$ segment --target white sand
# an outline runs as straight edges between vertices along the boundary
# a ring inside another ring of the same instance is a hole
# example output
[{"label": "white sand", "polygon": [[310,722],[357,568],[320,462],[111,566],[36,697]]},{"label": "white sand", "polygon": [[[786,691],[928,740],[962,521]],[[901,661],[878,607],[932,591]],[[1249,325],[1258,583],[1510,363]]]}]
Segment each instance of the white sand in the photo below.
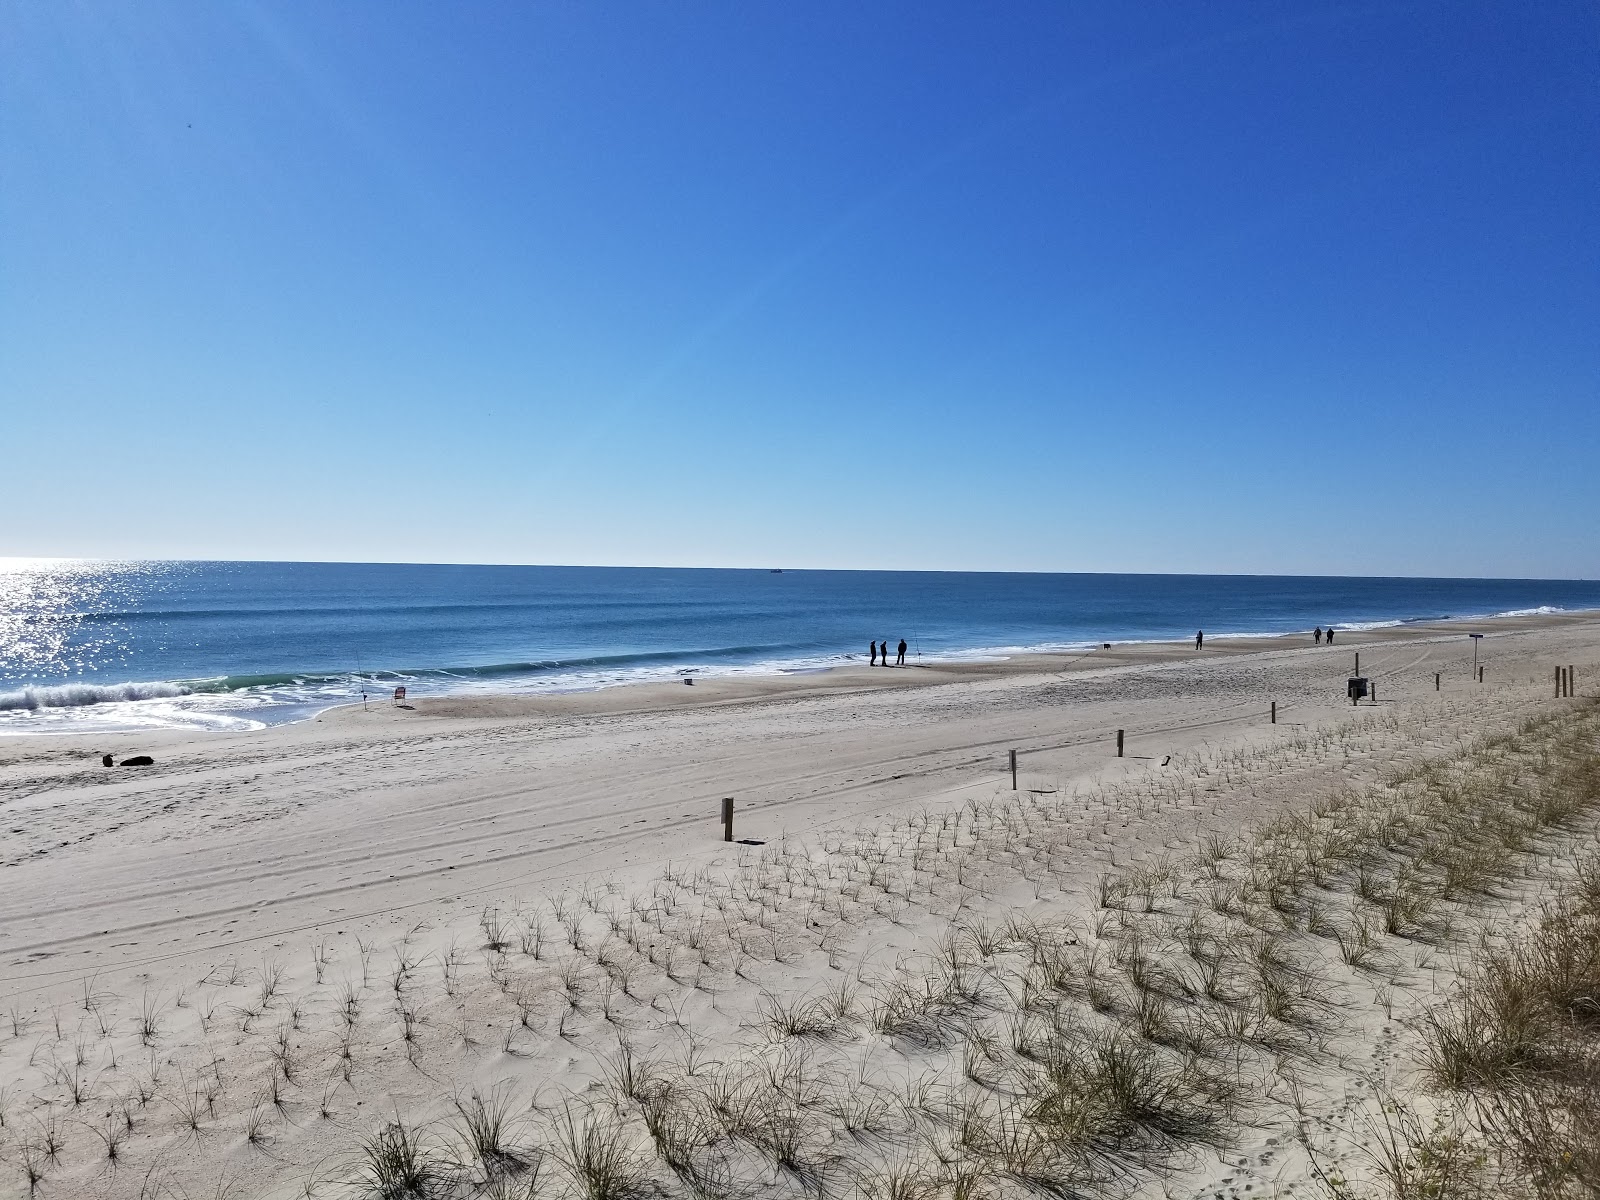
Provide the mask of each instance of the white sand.
[{"label": "white sand", "polygon": [[[453,699],[337,710],[305,724],[244,734],[63,735],[0,740],[0,1085],[9,1122],[0,1132],[0,1156],[59,1113],[68,1145],[50,1171],[50,1195],[136,1195],[158,1177],[199,1196],[231,1170],[249,1194],[290,1194],[349,1165],[358,1135],[388,1113],[438,1117],[458,1090],[504,1082],[523,1105],[550,1087],[582,1093],[623,1027],[643,1046],[704,1037],[714,1051],[736,1040],[764,994],[798,997],[830,982],[829,960],[878,976],[937,933],[953,914],[933,904],[842,902],[827,943],[784,961],[786,932],[762,940],[752,911],[724,922],[729,956],[671,980],[651,962],[625,997],[595,963],[568,1027],[553,968],[526,957],[513,987],[490,978],[479,913],[540,908],[556,944],[562,935],[549,899],[591,891],[587,957],[626,896],[660,897],[663,881],[782,871],[762,854],[801,841],[821,859],[861,829],[886,838],[906,814],[1011,796],[1006,751],[1020,750],[1020,788],[1076,806],[1049,882],[1027,881],[991,860],[973,909],[1052,911],[1080,906],[1101,870],[1196,846],[1210,831],[1231,832],[1322,792],[1552,706],[1552,668],[1575,664],[1582,692],[1600,678],[1600,617],[1569,616],[1478,622],[1486,683],[1469,680],[1472,644],[1460,625],[1344,634],[1331,649],[1296,640],[1211,640],[1199,656],[1180,646],[1128,646],[1071,657],[621,689],[566,697]],[[362,978],[363,942],[369,983],[353,1081],[338,1085],[337,981]],[[270,1144],[245,1139],[272,1073],[271,1042],[287,1027],[301,1065],[284,1108],[265,1107]],[[101,1115],[131,1104],[140,1113],[116,1171],[106,1170]],[[182,1097],[207,1070],[219,1085],[207,1136],[185,1129]],[[409,1063],[389,976],[413,960],[402,983],[422,1026]],[[1353,716],[1367,724],[1340,761],[1308,745],[1312,733],[1346,727]],[[1379,701],[1352,714],[1343,689],[1357,651]],[[717,819],[721,796],[736,797],[736,836],[763,846],[725,846]],[[153,754],[154,767],[103,769],[106,754]],[[159,1013],[154,1036],[141,1037],[138,1016],[146,996]],[[26,1194],[19,1173],[0,1168],[0,1195]],[[265,1003],[253,999],[276,964],[283,979]],[[90,1088],[85,1105],[70,1102],[74,1069]],[[1116,729],[1128,730],[1127,758],[1114,758]],[[155,1095],[140,1101],[141,1077],[155,1079]],[[321,984],[312,949],[325,943]]]}]

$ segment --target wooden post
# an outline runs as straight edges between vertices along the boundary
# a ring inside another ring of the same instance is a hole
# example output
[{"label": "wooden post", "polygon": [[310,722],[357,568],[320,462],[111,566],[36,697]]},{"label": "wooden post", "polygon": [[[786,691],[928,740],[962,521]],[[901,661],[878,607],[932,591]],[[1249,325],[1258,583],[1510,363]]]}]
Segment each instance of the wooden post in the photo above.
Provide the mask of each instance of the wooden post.
[{"label": "wooden post", "polygon": [[724,841],[729,842],[733,841],[733,830],[734,798],[725,796],[722,800],[722,821],[724,825]]},{"label": "wooden post", "polygon": [[1358,650],[1355,654],[1355,668],[1353,674],[1356,676],[1360,676],[1360,655]]},{"label": "wooden post", "polygon": [[1575,675],[1575,667],[1568,665],[1566,675],[1566,685],[1567,695],[1569,698],[1573,696],[1575,685],[1574,681]]},{"label": "wooden post", "polygon": [[1440,673],[1436,673],[1435,678],[1436,692],[1441,691],[1441,677]]},{"label": "wooden post", "polygon": [[1017,752],[1014,748],[1009,751],[1009,762],[1013,791],[1017,791]]},{"label": "wooden post", "polygon": [[1376,704],[1376,684],[1375,679],[1369,682],[1369,701]]},{"label": "wooden post", "polygon": [[1484,680],[1484,668],[1480,665],[1478,671],[1478,683],[1482,684]]},{"label": "wooden post", "polygon": [[1555,667],[1555,696],[1560,699],[1563,694],[1563,668],[1559,667]]},{"label": "wooden post", "polygon": [[1276,702],[1272,700],[1270,707],[1270,723],[1276,724]]},{"label": "wooden post", "polygon": [[1117,749],[1116,753],[1119,758],[1124,756],[1124,729],[1117,729]]}]

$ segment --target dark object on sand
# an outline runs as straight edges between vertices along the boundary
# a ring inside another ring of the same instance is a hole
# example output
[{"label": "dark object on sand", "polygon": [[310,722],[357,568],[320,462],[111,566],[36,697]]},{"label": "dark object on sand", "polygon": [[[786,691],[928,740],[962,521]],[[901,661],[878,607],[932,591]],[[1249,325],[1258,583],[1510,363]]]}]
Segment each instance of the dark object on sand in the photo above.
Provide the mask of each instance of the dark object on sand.
[{"label": "dark object on sand", "polygon": [[108,768],[115,766],[113,756],[108,754],[101,757],[103,766]]},{"label": "dark object on sand", "polygon": [[1368,696],[1369,686],[1369,680],[1365,677],[1358,676],[1347,679],[1347,694],[1353,705],[1360,699]]},{"label": "dark object on sand", "polygon": [[134,766],[148,766],[154,764],[154,760],[151,756],[145,755],[141,755],[128,758],[121,761],[120,765],[125,767]]},{"label": "dark object on sand", "polygon": [[685,677],[683,681],[685,685],[692,686],[694,683],[694,679],[689,677]]}]

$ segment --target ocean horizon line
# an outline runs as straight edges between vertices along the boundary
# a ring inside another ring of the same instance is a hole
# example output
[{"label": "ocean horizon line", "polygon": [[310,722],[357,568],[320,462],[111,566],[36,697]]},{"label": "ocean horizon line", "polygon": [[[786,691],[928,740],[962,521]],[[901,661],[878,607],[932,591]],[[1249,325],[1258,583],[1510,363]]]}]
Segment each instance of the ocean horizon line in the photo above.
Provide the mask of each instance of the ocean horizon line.
[{"label": "ocean horizon line", "polygon": [[13,564],[224,565],[387,567],[572,570],[693,571],[741,573],[955,575],[1201,579],[1266,579],[1491,583],[1600,583],[1600,577],[1547,575],[1478,575],[1311,572],[1253,570],[1208,571],[950,567],[827,567],[772,564],[740,566],[657,563],[610,563],[500,562],[381,559],[124,556],[39,555],[0,555],[0,570]]}]

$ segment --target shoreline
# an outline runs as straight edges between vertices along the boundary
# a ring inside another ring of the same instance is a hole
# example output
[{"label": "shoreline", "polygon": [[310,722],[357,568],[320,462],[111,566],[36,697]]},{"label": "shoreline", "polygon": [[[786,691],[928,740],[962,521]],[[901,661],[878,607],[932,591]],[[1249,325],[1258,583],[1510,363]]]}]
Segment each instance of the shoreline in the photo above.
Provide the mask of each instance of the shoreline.
[{"label": "shoreline", "polygon": [[[945,660],[880,669],[856,663],[802,675],[704,677],[692,687],[664,682],[640,682],[565,693],[459,694],[408,699],[409,710],[382,702],[401,719],[425,718],[508,719],[532,716],[645,714],[671,710],[691,710],[832,695],[915,689],[980,680],[1046,675],[1069,675],[1204,661],[1227,657],[1306,651],[1327,656],[1400,642],[1436,642],[1475,632],[1484,621],[1505,622],[1494,629],[1495,638],[1600,620],[1600,609],[1579,612],[1508,617],[1469,618],[1382,626],[1360,631],[1342,631],[1336,644],[1313,644],[1306,633],[1209,635],[1200,651],[1189,641],[1128,641],[1071,652],[1014,654],[1003,658]],[[360,704],[341,704],[312,719],[341,718]]]},{"label": "shoreline", "polygon": [[[53,1068],[85,1045],[94,1104],[109,1108],[151,1060],[180,1105],[193,1078],[216,1079],[218,1107],[200,1120],[219,1135],[197,1140],[167,1115],[138,1124],[109,1200],[133,1200],[149,1163],[162,1162],[192,1195],[230,1166],[246,1166],[272,1196],[345,1155],[388,1113],[412,1123],[453,1118],[448,1096],[497,1086],[589,1096],[625,1030],[643,1058],[667,1061],[685,1033],[733,1050],[770,1003],[801,1007],[859,966],[864,996],[887,996],[902,963],[914,970],[955,928],[1093,927],[1104,880],[1126,879],[1129,894],[1210,847],[1293,814],[1340,812],[1347,799],[1501,735],[1594,722],[1600,614],[1374,629],[1320,648],[1302,637],[1127,645],[1080,654],[731,683],[726,696],[703,684],[451,705],[347,707],[312,721],[220,738],[182,732],[0,742],[0,879],[0,1004],[25,1035],[0,1041],[0,1082],[29,1112],[74,1111]],[[293,1113],[309,1114],[339,1064],[351,1065],[326,1120],[272,1119],[270,1159],[244,1136],[274,1078]],[[105,1164],[100,1145],[76,1124],[55,1185],[88,1192]],[[1367,1003],[1349,1036],[1384,1051],[1385,1009]],[[1353,708],[1343,688],[1355,652],[1380,695]],[[154,757],[146,768],[104,770],[99,754],[122,747]],[[1553,670],[1576,668],[1578,696],[1553,697]],[[1487,680],[1476,684],[1469,632],[1483,632]],[[1341,964],[1330,939],[1301,936],[1300,948]],[[733,798],[737,825],[729,842],[719,819],[724,798]],[[273,1053],[289,1053],[294,1080],[284,1083]]]},{"label": "shoreline", "polygon": [[[699,666],[678,669],[673,677],[618,681],[571,688],[534,691],[473,689],[412,696],[397,706],[386,691],[367,698],[367,706],[426,716],[513,717],[571,712],[616,713],[707,707],[794,696],[929,686],[974,678],[1076,671],[1299,647],[1329,653],[1347,647],[1474,632],[1493,622],[1493,636],[1596,619],[1600,611],[1587,609],[1367,623],[1365,628],[1337,630],[1342,640],[1333,645],[1309,643],[1310,631],[1207,634],[1204,649],[1195,651],[1189,639],[1134,639],[1052,650],[1000,647],[976,647],[921,657],[903,667],[873,667],[852,657],[836,664],[757,670],[736,665],[724,668]],[[201,722],[140,725],[65,719],[49,728],[8,728],[0,720],[0,744],[22,738],[76,736],[151,736],[160,734],[239,735],[300,726],[363,707],[360,700],[348,699],[330,703],[305,702],[306,712],[286,720],[268,721],[240,713],[247,726],[206,728]],[[148,681],[105,685],[42,685],[124,687],[182,686],[183,681]],[[93,713],[101,704],[43,707],[49,713]],[[184,698],[180,695],[122,702],[149,703]],[[390,671],[391,680],[372,679],[386,686],[406,675]],[[235,692],[188,692],[195,694],[239,695]]]}]

